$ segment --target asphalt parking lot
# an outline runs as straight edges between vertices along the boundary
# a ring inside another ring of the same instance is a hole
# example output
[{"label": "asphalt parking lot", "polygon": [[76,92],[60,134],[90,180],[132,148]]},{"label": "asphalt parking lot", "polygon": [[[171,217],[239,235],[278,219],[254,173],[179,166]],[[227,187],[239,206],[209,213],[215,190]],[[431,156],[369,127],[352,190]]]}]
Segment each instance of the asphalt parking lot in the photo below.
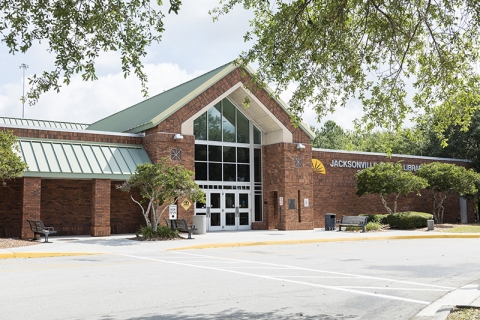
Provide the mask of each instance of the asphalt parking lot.
[{"label": "asphalt parking lot", "polygon": [[412,239],[292,244],[287,245],[247,246],[194,250],[170,250],[151,243],[142,245],[141,250],[114,250],[106,254],[47,258],[0,260],[0,282],[2,286],[0,297],[0,319],[31,319],[33,310],[49,319],[410,319],[433,302],[452,291],[480,279],[480,239]]}]

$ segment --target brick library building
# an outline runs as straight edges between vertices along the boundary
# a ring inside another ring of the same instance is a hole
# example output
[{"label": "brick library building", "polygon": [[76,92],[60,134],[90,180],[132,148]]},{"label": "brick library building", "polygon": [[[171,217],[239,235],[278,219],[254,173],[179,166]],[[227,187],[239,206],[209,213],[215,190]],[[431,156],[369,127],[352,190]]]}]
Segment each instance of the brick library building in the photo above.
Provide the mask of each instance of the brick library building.
[{"label": "brick library building", "polygon": [[[33,238],[27,219],[42,220],[45,225],[54,226],[59,235],[81,235],[106,236],[113,234],[134,233],[145,223],[139,207],[130,199],[130,195],[116,188],[133,174],[137,165],[143,163],[154,163],[166,156],[172,164],[179,164],[195,172],[196,183],[206,192],[206,204],[179,201],[177,210],[179,218],[192,222],[194,215],[205,215],[208,233],[215,231],[272,229],[287,230],[310,230],[324,227],[326,215],[357,215],[363,213],[386,213],[377,195],[356,197],[356,172],[380,162],[402,162],[405,170],[415,171],[424,163],[439,161],[465,166],[469,163],[464,160],[395,155],[388,159],[385,154],[331,150],[312,148],[313,134],[306,125],[292,126],[285,102],[272,98],[267,88],[252,93],[244,87],[253,71],[249,68],[243,69],[229,63],[196,78],[91,124],[84,124],[32,119],[0,118],[0,129],[12,131],[17,136],[21,157],[29,166],[22,178],[7,181],[6,186],[0,186],[0,237]],[[463,222],[474,221],[473,203],[451,194],[445,202],[445,222],[456,222],[461,215]],[[399,200],[398,211],[416,211],[431,212],[433,201],[430,193],[425,189],[420,197],[413,195]],[[242,104],[247,96],[251,104],[246,108]]]}]

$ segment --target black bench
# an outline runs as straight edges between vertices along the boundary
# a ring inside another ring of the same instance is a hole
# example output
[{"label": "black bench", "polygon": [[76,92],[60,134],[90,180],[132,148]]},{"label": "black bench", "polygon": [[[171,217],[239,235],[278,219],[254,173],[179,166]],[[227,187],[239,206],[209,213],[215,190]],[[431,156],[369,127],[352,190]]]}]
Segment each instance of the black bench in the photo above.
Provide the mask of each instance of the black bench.
[{"label": "black bench", "polygon": [[173,230],[177,230],[183,232],[188,232],[188,239],[194,239],[190,237],[192,232],[193,231],[198,229],[193,225],[189,227],[186,220],[184,219],[176,219],[172,220],[164,219],[167,225],[168,226]]},{"label": "black bench", "polygon": [[49,234],[54,234],[58,232],[56,231],[55,231],[53,227],[45,227],[42,221],[40,220],[27,220],[30,225],[31,230],[34,232],[34,241],[36,235],[42,235],[42,233],[45,237],[44,243],[48,243],[48,238]]},{"label": "black bench", "polygon": [[348,227],[361,227],[363,231],[361,232],[365,232],[365,227],[367,223],[368,217],[369,216],[342,216],[342,220],[338,223],[339,229],[338,231],[341,231],[341,226]]}]

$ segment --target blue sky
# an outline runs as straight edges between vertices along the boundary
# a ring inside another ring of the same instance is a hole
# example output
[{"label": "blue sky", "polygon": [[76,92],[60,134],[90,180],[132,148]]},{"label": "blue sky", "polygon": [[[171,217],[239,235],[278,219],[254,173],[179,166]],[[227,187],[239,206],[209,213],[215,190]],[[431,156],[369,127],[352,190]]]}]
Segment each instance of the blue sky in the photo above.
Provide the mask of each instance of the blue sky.
[{"label": "blue sky", "polygon": [[[207,12],[218,4],[218,0],[184,0],[178,15],[166,15],[164,32],[162,41],[149,48],[144,63],[149,79],[149,96],[155,95],[235,59],[242,50],[248,49],[248,43],[243,42],[243,35],[249,28],[249,20],[253,15],[239,6],[215,23]],[[63,87],[60,93],[52,92],[43,95],[35,106],[25,105],[25,118],[91,123],[143,100],[139,81],[133,75],[124,80],[118,53],[104,53],[97,61],[98,80],[94,82],[83,82],[79,75],[74,77],[69,87]],[[36,45],[26,54],[9,55],[6,47],[0,44],[0,116],[15,117],[22,117],[22,70],[18,67],[23,63],[30,65],[26,72],[26,77],[53,68],[53,56],[49,55],[44,44]],[[362,107],[351,102],[347,107],[326,118],[333,120],[344,128],[352,129],[352,120],[361,116]],[[307,125],[322,126],[316,122],[313,111],[307,109],[303,118]],[[282,99],[288,102],[290,95],[294,88],[293,84],[288,91],[282,94]],[[28,80],[25,88],[28,90]]]}]

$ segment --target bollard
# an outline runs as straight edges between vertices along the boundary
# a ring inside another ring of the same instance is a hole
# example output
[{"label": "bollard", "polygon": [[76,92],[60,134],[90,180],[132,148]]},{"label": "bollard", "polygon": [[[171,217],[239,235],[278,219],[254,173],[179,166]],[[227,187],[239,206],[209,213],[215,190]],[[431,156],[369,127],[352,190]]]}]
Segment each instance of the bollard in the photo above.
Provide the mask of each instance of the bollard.
[{"label": "bollard", "polygon": [[434,229],[434,220],[427,220],[427,231],[435,230]]}]

